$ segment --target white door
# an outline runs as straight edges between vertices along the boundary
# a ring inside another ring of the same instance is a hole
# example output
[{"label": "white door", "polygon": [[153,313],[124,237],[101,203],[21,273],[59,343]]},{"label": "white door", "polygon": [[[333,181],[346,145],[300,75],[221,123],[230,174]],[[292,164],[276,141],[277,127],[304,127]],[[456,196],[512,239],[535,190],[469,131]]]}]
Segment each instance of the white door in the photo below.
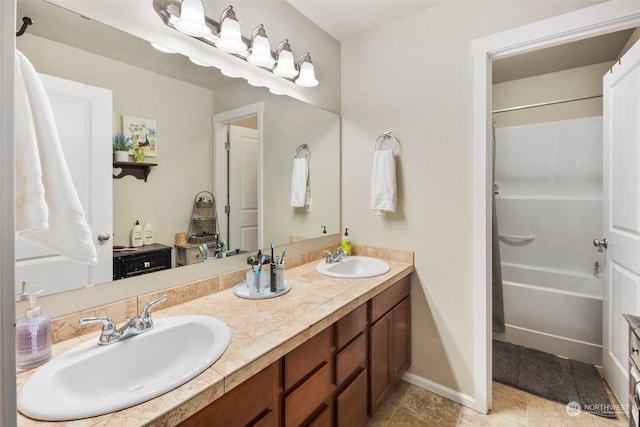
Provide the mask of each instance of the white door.
[{"label": "white door", "polygon": [[16,243],[16,285],[23,280],[31,280],[39,282],[33,289],[46,289],[45,294],[54,293],[112,280],[112,239],[102,240],[97,239],[101,233],[112,234],[112,155],[111,142],[112,120],[112,91],[51,76],[39,74],[51,102],[62,147],[78,196],[87,216],[97,250],[98,265],[90,266],[71,261],[47,249],[20,239]]},{"label": "white door", "polygon": [[230,125],[229,174],[229,227],[228,246],[230,250],[239,249],[252,252],[258,250],[258,144],[257,131],[253,129]]},{"label": "white door", "polygon": [[640,43],[636,43],[603,79],[604,107],[603,113],[604,135],[603,203],[604,209],[604,236],[608,241],[605,260],[603,323],[603,360],[604,376],[620,403],[626,406],[628,402],[628,327],[622,314],[640,315],[640,119]]}]

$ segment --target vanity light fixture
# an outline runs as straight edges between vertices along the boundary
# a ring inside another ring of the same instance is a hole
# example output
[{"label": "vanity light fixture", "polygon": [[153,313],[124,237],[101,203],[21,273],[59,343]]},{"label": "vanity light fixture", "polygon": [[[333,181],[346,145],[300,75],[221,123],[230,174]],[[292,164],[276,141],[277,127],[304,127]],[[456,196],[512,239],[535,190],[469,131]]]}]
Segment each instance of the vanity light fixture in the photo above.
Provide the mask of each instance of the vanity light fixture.
[{"label": "vanity light fixture", "polygon": [[242,39],[240,26],[232,6],[228,6],[222,13],[220,19],[220,25],[219,38],[215,45],[220,49],[228,53],[238,54],[239,53],[246,52],[247,47]]},{"label": "vanity light fixture", "polygon": [[[188,35],[209,46],[233,56],[235,59],[219,53],[211,55],[203,54],[211,60],[206,64],[198,64],[219,68],[224,75],[232,77],[242,77],[258,85],[275,89],[279,93],[289,93],[287,86],[273,77],[278,76],[301,87],[314,87],[318,85],[313,64],[309,53],[305,53],[296,61],[288,39],[281,42],[273,53],[271,49],[264,25],[260,24],[252,32],[250,39],[243,37],[233,6],[229,6],[221,13],[219,23],[204,14],[203,0],[153,0],[153,8],[167,26]],[[260,68],[252,69],[235,60],[240,59],[246,64],[250,64]],[[270,78],[264,71],[272,73]]]},{"label": "vanity light fixture", "polygon": [[273,73],[281,77],[292,79],[298,75],[298,71],[295,64],[293,54],[291,48],[287,39],[286,39],[280,43],[277,48],[276,51],[277,64],[273,71]]},{"label": "vanity light fixture", "polygon": [[264,28],[263,24],[261,24],[252,31],[251,44],[249,56],[247,57],[247,61],[260,67],[273,68],[275,61],[272,55],[269,41]]},{"label": "vanity light fixture", "polygon": [[309,52],[307,52],[298,59],[297,64],[299,71],[299,75],[295,82],[297,85],[304,87],[316,87],[319,83],[315,76],[315,72],[314,68]]},{"label": "vanity light fixture", "polygon": [[204,7],[201,0],[183,0],[181,5],[180,14],[180,18],[172,25],[179,31],[185,34],[196,37],[204,37],[211,34],[211,30],[205,23]]}]

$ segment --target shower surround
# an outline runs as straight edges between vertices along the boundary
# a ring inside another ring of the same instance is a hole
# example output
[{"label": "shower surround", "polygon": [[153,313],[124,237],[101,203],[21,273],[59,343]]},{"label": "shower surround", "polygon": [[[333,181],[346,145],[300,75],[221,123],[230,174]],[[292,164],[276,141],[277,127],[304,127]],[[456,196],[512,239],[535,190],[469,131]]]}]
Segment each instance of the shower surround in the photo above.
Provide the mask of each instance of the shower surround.
[{"label": "shower surround", "polygon": [[602,238],[602,116],[496,129],[496,162],[495,173],[497,186],[496,203],[501,252],[506,330],[504,334],[495,334],[496,338],[589,363],[600,365],[602,348],[602,282],[600,278],[604,257],[592,244],[593,238]]}]

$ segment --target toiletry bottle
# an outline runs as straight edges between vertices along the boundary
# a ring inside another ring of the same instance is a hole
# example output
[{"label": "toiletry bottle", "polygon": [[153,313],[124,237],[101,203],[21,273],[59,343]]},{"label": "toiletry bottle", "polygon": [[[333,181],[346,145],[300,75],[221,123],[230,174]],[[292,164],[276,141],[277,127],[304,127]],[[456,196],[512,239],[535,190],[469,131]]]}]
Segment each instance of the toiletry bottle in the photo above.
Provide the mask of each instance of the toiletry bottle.
[{"label": "toiletry bottle", "polygon": [[134,247],[139,247],[143,246],[143,230],[138,220],[136,220],[136,222],[131,232],[131,246]]},{"label": "toiletry bottle", "polygon": [[348,228],[345,228],[345,231],[341,241],[341,250],[349,255],[353,254],[352,253],[351,246],[351,239],[348,233]]},{"label": "toiletry bottle", "polygon": [[154,243],[154,237],[152,225],[148,222],[146,222],[143,229],[143,241],[144,245],[150,245]]},{"label": "toiletry bottle", "polygon": [[51,355],[51,316],[47,313],[42,313],[41,307],[37,305],[37,295],[43,291],[22,294],[29,297],[30,304],[30,308],[25,311],[25,316],[16,320],[16,366],[21,369],[31,369],[41,365],[50,359]]}]

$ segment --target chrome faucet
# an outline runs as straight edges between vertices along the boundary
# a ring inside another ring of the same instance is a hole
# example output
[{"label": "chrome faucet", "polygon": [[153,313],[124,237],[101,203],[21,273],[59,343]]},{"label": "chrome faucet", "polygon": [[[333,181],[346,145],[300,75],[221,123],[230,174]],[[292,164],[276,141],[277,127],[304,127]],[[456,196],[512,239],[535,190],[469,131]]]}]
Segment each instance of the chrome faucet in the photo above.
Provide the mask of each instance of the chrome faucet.
[{"label": "chrome faucet", "polygon": [[127,319],[125,325],[117,329],[115,324],[109,317],[103,316],[81,318],[79,322],[82,325],[101,322],[103,325],[101,334],[98,341],[99,345],[107,345],[130,337],[145,332],[153,327],[153,321],[151,317],[151,308],[167,299],[166,294],[145,305],[141,314]]},{"label": "chrome faucet", "polygon": [[348,256],[350,255],[346,252],[342,250],[342,245],[341,245],[336,249],[335,256],[331,251],[325,250],[323,250],[323,254],[326,255],[325,263],[336,263],[341,261],[343,257]]}]

